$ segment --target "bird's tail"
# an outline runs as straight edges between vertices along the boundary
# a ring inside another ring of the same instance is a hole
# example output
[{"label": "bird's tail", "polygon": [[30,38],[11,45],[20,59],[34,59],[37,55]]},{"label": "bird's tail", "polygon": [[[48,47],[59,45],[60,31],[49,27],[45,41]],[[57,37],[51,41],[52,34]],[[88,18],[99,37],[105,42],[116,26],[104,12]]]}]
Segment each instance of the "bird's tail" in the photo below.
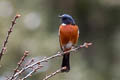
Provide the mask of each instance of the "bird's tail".
[{"label": "bird's tail", "polygon": [[62,66],[60,67],[66,67],[66,69],[60,71],[63,72],[69,72],[70,68],[69,57],[70,59],[70,53],[67,53],[63,55]]}]

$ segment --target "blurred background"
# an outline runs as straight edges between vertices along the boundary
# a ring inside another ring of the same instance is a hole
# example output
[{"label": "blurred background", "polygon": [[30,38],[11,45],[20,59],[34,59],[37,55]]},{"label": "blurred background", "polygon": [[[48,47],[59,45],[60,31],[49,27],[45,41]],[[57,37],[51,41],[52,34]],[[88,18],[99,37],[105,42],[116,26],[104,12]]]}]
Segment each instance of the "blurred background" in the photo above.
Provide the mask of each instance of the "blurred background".
[{"label": "blurred background", "polygon": [[[50,56],[54,54],[58,51],[60,51],[58,33],[59,25],[61,24],[59,19],[58,16],[60,14],[64,14],[64,13],[72,15],[75,20],[77,25],[79,26],[80,32],[79,44],[81,44],[85,42],[92,42],[93,44],[92,46],[87,49],[80,49],[79,51],[75,52],[77,54],[71,54],[71,69],[69,73],[61,73],[50,79],[51,80],[120,80],[120,25],[120,0],[33,0],[0,0],[0,48],[1,48],[7,32],[11,23],[11,19],[18,13],[21,14],[21,18],[19,18],[9,39],[9,42],[7,46],[7,52],[5,52],[5,54],[2,58],[2,62],[0,63],[2,66],[0,69],[0,80],[2,80],[7,76],[11,75],[13,71],[24,52],[26,50],[30,51],[30,53],[28,59],[31,58],[35,58],[40,59],[46,56]],[[31,77],[26,80],[42,80],[44,77],[52,72],[56,71],[61,66],[62,56],[61,58],[57,58],[49,61],[44,68],[40,70]]]}]

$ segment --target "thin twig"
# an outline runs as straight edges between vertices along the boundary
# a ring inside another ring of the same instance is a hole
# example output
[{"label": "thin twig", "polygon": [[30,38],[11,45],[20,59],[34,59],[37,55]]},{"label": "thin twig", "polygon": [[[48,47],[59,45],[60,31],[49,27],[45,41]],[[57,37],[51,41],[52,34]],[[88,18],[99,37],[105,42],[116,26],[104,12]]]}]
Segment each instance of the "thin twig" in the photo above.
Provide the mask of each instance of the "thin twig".
[{"label": "thin twig", "polygon": [[1,59],[3,55],[6,50],[6,46],[8,42],[9,37],[12,31],[15,24],[16,24],[16,20],[22,15],[18,14],[17,14],[12,21],[11,25],[7,33],[7,35],[3,43],[2,50],[1,48],[0,55],[0,62],[1,60]]},{"label": "thin twig", "polygon": [[32,58],[29,62],[25,64],[25,68],[26,67],[34,62],[34,58]]},{"label": "thin twig", "polygon": [[42,67],[44,66],[39,65],[38,67],[34,69],[24,77],[21,79],[18,80],[24,80],[31,76],[32,76],[32,74],[36,72],[36,71]]},{"label": "thin twig", "polygon": [[46,58],[46,57],[41,60],[29,65],[28,66],[23,68],[13,76],[16,77],[22,73],[26,70],[36,65],[40,65],[40,63],[45,62],[51,59],[55,59],[54,58],[62,56],[64,54],[68,53],[69,52],[73,52],[81,48],[89,48],[87,47],[92,45],[92,43],[84,43],[84,44],[77,47],[71,49],[71,50],[64,52],[56,52],[58,53],[54,55]]},{"label": "thin twig", "polygon": [[65,70],[66,68],[67,67],[63,67],[59,69],[47,76],[42,80],[47,80],[52,77],[56,75],[56,74],[61,72],[61,70]]},{"label": "thin twig", "polygon": [[27,51],[25,51],[24,54],[18,63],[17,67],[14,69],[14,72],[10,79],[10,80],[14,79],[14,75],[18,72],[20,67],[24,61],[27,56],[28,56],[29,52]]}]

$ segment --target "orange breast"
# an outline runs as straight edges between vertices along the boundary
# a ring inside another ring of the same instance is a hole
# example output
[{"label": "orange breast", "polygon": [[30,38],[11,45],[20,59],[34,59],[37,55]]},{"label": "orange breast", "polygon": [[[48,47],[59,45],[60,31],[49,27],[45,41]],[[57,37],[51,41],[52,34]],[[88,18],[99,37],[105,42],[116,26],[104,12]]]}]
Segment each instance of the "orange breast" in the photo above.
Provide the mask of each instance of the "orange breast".
[{"label": "orange breast", "polygon": [[63,46],[61,45],[65,45],[69,42],[73,42],[71,43],[76,44],[78,40],[79,35],[78,32],[78,26],[76,25],[63,25],[65,26],[61,25],[59,29],[59,33],[60,45]]}]

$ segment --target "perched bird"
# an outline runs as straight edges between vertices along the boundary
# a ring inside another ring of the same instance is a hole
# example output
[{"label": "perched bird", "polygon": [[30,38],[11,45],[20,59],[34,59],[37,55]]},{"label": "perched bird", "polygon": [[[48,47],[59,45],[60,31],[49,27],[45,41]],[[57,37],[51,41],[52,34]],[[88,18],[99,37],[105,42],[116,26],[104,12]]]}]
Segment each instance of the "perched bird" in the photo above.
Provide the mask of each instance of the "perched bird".
[{"label": "perched bird", "polygon": [[[79,35],[79,31],[78,27],[75,23],[74,19],[69,15],[68,14],[64,14],[60,16],[59,16],[61,20],[62,23],[59,28],[59,39],[61,50],[64,52],[69,50],[77,43]],[[69,61],[70,57],[70,53],[67,53],[63,55],[63,59],[61,67],[65,67],[67,68],[61,71],[62,72],[69,72],[70,68],[70,64]]]}]

